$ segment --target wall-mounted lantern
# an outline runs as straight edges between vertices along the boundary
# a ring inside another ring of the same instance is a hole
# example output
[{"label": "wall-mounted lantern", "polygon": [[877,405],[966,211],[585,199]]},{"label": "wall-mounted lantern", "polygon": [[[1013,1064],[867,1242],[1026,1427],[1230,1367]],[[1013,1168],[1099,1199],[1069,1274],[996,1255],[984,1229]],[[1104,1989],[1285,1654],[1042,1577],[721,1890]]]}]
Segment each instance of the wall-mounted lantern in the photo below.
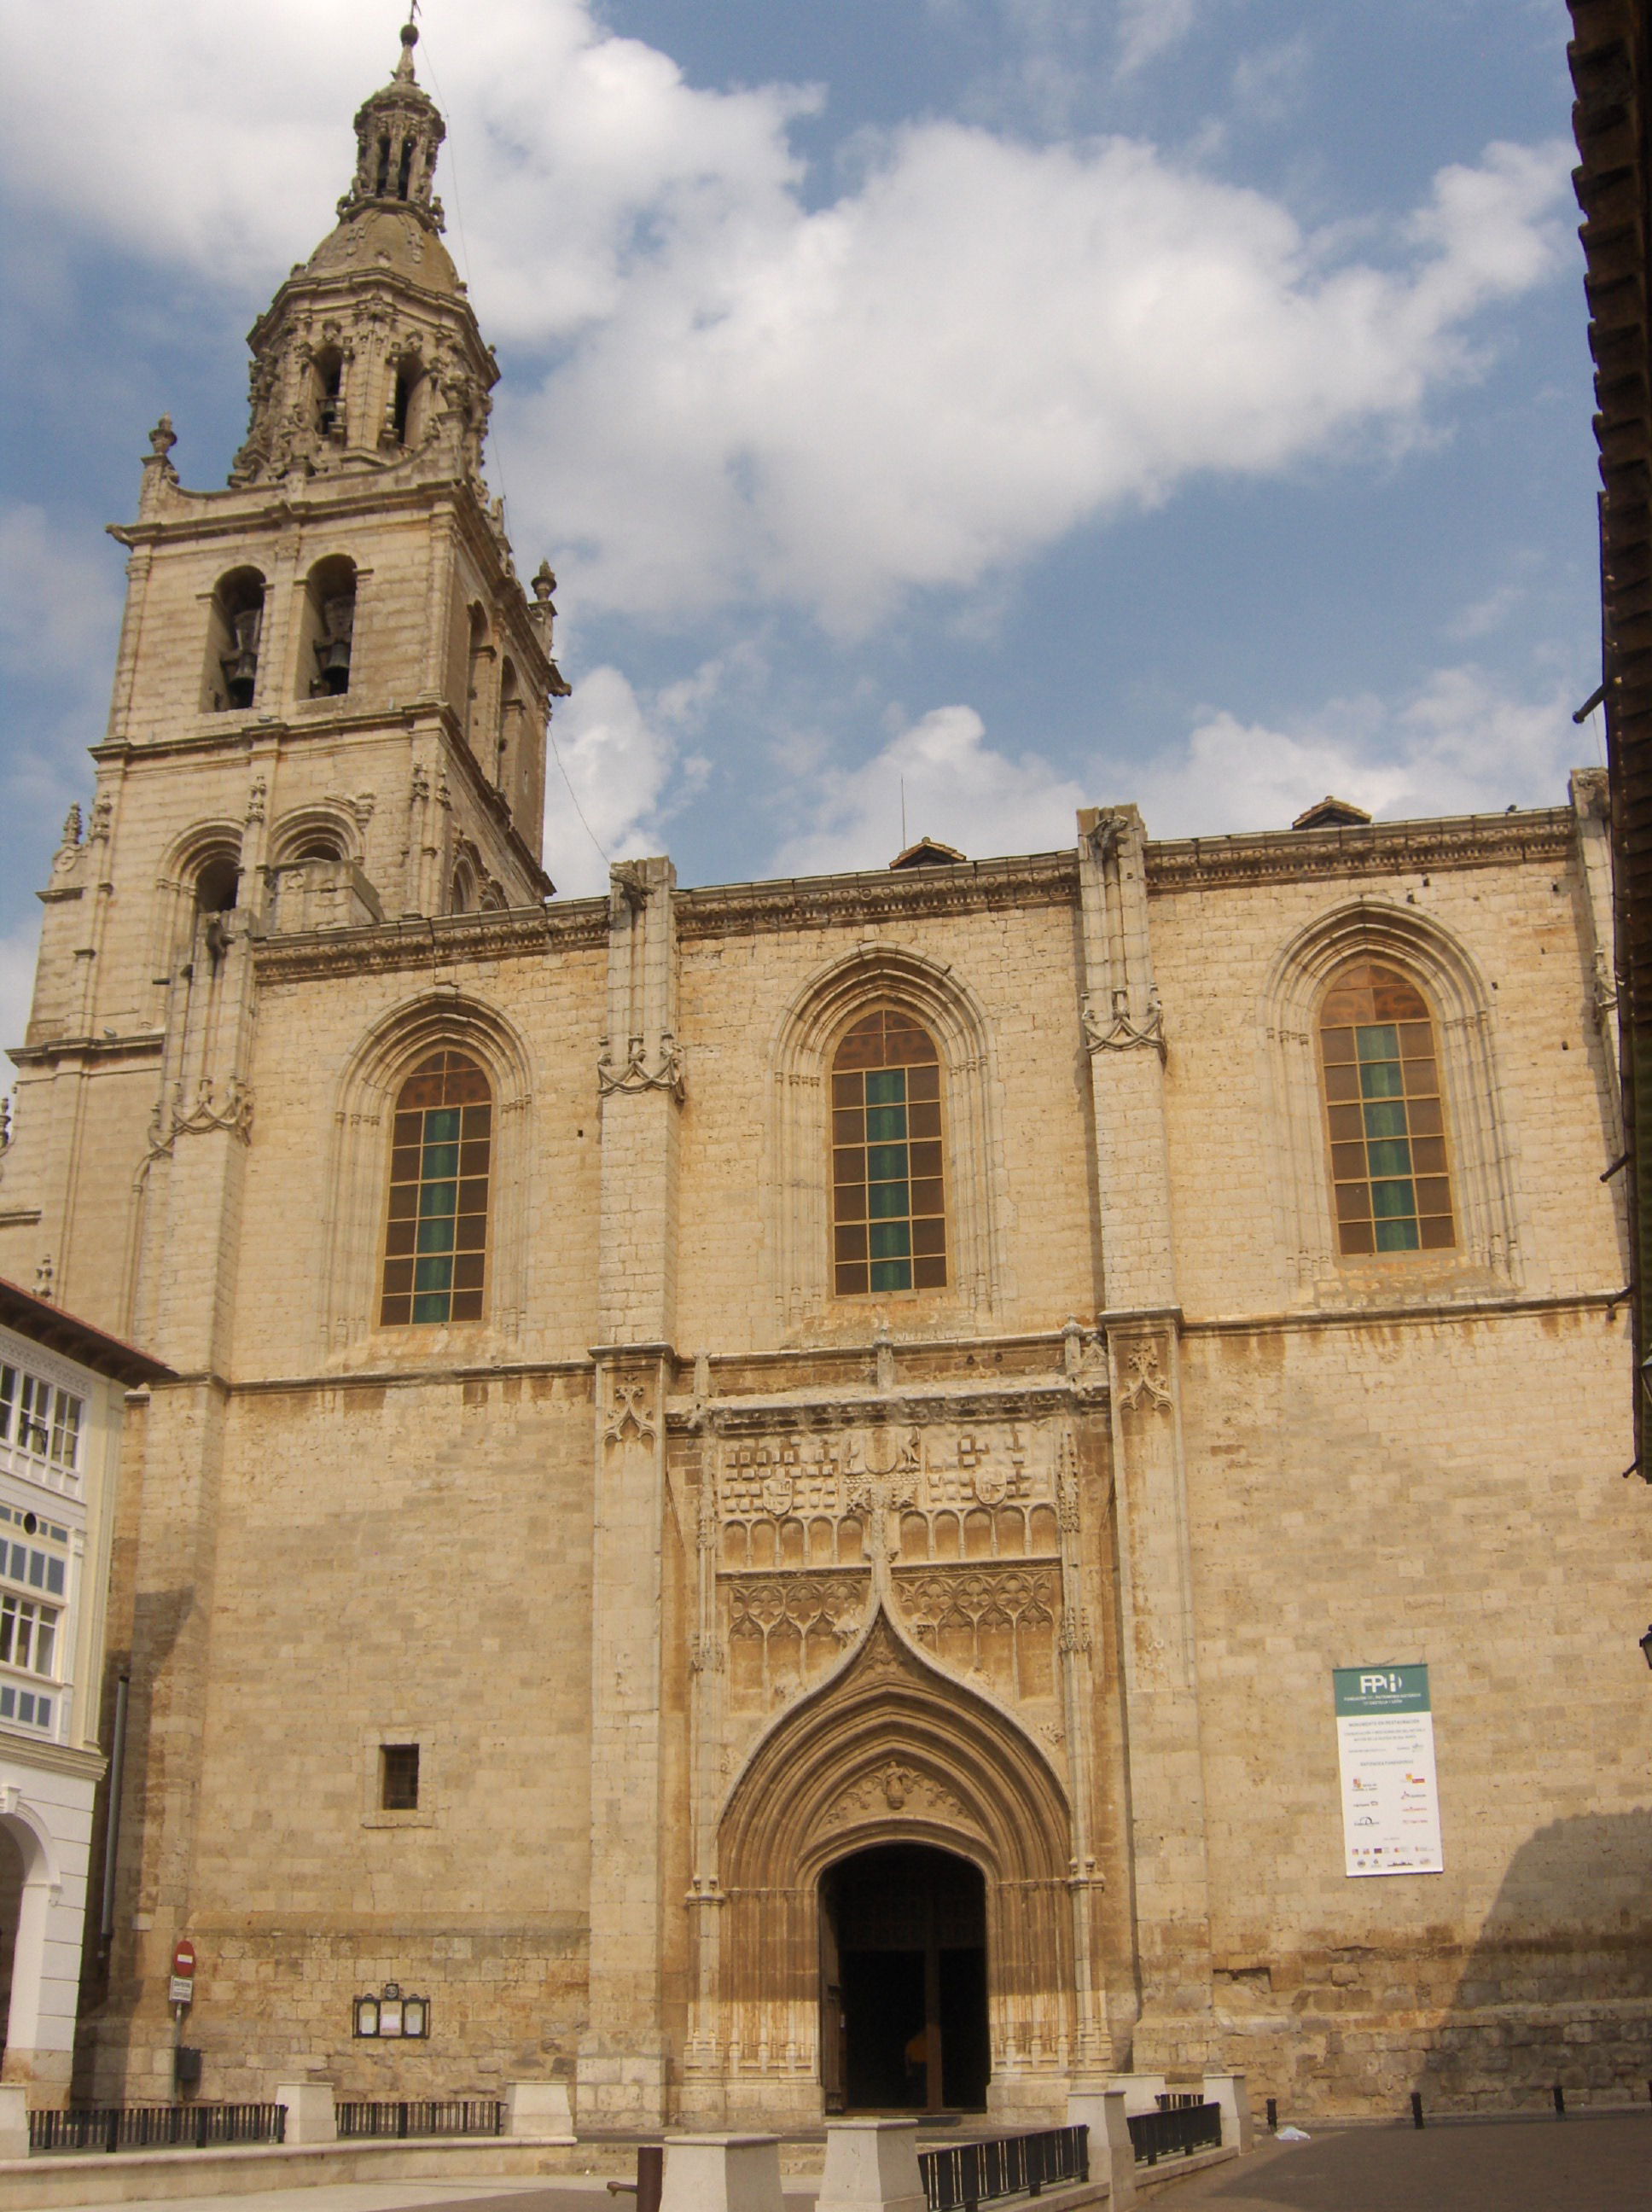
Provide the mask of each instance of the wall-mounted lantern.
[{"label": "wall-mounted lantern", "polygon": [[361,1995],[353,2001],[353,2035],[358,2039],[428,2039],[430,2030],[430,2002],[428,1996],[404,1996],[398,1983],[386,1983],[378,1996]]}]

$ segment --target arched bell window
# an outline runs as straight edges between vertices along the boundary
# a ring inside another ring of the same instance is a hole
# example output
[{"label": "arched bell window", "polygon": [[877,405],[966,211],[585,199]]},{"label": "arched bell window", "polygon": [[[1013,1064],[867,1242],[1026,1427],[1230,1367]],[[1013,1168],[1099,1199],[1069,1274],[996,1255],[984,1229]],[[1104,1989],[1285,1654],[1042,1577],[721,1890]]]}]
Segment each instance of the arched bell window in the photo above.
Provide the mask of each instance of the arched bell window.
[{"label": "arched bell window", "polygon": [[444,1323],[481,1319],[485,1282],[493,1101],[488,1077],[471,1057],[455,1049],[441,1049],[423,1059],[402,1085],[394,1112],[380,1315],[382,1326]]},{"label": "arched bell window", "polygon": [[509,791],[520,754],[520,742],[524,727],[525,705],[514,662],[507,656],[501,662],[495,781],[500,790]]},{"label": "arched bell window", "polygon": [[1432,1013],[1420,990],[1398,969],[1363,959],[1343,968],[1333,977],[1319,1011],[1319,1042],[1339,1252],[1348,1257],[1452,1249],[1457,1243],[1449,1172],[1444,1105]]},{"label": "arched bell window", "polygon": [[927,1030],[903,1009],[885,1006],[861,1018],[841,1036],[832,1070],[833,1253],[835,1291],[841,1297],[944,1288],[948,1279],[938,1053]]},{"label": "arched bell window", "polygon": [[343,426],[343,378],[344,363],[341,349],[336,344],[325,345],[313,357],[312,364],[312,401],[317,433],[325,440],[342,435]]},{"label": "arched bell window", "polygon": [[207,712],[250,708],[256,696],[265,589],[264,577],[254,568],[246,568],[230,572],[221,579],[211,597],[202,707]]},{"label": "arched bell window", "polygon": [[301,693],[310,697],[343,696],[349,691],[355,617],[357,581],[355,563],[346,556],[332,556],[317,563],[307,579],[299,672]]}]

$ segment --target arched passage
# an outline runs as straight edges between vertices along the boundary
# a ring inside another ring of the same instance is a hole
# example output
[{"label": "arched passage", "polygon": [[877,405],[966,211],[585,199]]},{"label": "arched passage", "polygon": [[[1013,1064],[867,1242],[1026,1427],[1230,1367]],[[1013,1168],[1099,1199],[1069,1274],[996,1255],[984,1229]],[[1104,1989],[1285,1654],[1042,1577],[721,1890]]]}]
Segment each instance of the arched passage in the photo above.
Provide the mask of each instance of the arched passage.
[{"label": "arched passage", "polygon": [[969,1858],[926,1844],[884,1844],[854,1851],[828,1868],[821,1879],[822,2070],[827,2111],[979,2109],[985,2105],[990,2066],[986,1888],[981,1869]]},{"label": "arched passage", "polygon": [[722,2044],[730,2112],[804,2117],[805,2096],[817,2114],[835,2085],[833,2057],[820,2036],[822,1876],[852,1856],[886,1845],[928,1847],[978,1869],[984,1907],[987,2012],[993,2104],[1024,2102],[1037,2075],[1060,2073],[1076,2024],[1071,1825],[1065,1790],[1045,1755],[1003,1710],[926,1661],[880,1609],[846,1667],[783,1717],[757,1747],[732,1794],[720,1827],[720,1867],[727,1910],[711,1939],[721,1948],[715,1973],[700,1978],[718,2016],[695,2022],[696,2046]]}]

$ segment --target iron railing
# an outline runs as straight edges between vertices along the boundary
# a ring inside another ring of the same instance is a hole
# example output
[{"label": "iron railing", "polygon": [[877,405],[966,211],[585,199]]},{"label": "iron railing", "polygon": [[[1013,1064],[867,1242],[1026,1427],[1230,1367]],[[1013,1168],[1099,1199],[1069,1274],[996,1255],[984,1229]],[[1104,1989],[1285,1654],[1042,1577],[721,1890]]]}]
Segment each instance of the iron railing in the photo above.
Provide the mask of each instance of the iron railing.
[{"label": "iron railing", "polygon": [[506,2106],[501,2100],[398,2100],[336,2103],[335,2111],[337,2133],[340,2139],[502,2135]]},{"label": "iron railing", "polygon": [[31,2152],[106,2151],[282,2142],[288,2108],[280,2104],[239,2105],[205,2103],[173,2103],[169,2105],[32,2111],[28,2116]]},{"label": "iron railing", "polygon": [[1137,2165],[1152,2166],[1163,2158],[1190,2154],[1200,2150],[1221,2147],[1221,2106],[1215,2103],[1193,2102],[1166,2106],[1155,2112],[1129,2115],[1127,2122]]},{"label": "iron railing", "polygon": [[976,2212],[979,2206],[1023,2195],[1037,2197],[1048,2183],[1088,2181],[1087,2126],[1075,2125],[1024,2135],[963,2142],[919,2154],[929,2212]]}]

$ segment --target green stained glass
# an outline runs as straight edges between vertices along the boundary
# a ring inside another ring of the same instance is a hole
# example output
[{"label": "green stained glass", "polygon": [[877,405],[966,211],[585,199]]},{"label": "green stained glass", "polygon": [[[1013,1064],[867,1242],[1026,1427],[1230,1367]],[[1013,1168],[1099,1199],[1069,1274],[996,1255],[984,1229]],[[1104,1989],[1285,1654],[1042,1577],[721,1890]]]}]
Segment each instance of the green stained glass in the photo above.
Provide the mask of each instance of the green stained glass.
[{"label": "green stained glass", "polygon": [[947,1281],[941,1162],[940,1070],[932,1040],[911,1017],[890,1008],[860,1018],[841,1038],[834,1060],[831,1087],[834,1284],[839,1295],[944,1288]]},{"label": "green stained glass", "polygon": [[1411,1148],[1407,1141],[1402,1139],[1371,1141],[1368,1146],[1369,1170],[1373,1176],[1409,1176],[1412,1168]]},{"label": "green stained glass", "polygon": [[1341,1252],[1347,1255],[1450,1250],[1455,1244],[1439,1076],[1428,1006],[1404,974],[1378,963],[1358,960],[1338,972],[1321,1003],[1320,1035],[1334,1214]]},{"label": "green stained glass", "polygon": [[427,1057],[402,1086],[395,1111],[380,1321],[386,1326],[481,1319],[483,1305],[491,1105],[487,1081],[480,1068],[464,1054],[444,1050]]},{"label": "green stained glass", "polygon": [[1394,1180],[1373,1181],[1370,1186],[1373,1212],[1378,1218],[1414,1215],[1416,1210],[1414,1186],[1410,1180]]}]

